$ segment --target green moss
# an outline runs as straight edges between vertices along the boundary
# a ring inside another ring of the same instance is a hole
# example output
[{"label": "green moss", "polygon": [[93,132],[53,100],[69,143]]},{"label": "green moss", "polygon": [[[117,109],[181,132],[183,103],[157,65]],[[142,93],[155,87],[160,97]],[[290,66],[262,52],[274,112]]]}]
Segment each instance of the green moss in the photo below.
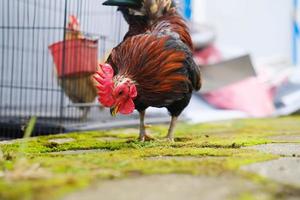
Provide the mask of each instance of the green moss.
[{"label": "green moss", "polygon": [[[253,150],[240,148],[246,146],[270,143],[274,142],[268,136],[283,135],[290,135],[300,134],[300,117],[293,118],[244,120],[194,125],[184,124],[179,124],[176,130],[176,143],[171,143],[160,140],[142,143],[136,140],[137,132],[133,129],[76,133],[48,136],[19,140],[12,144],[4,144],[0,146],[3,153],[0,164],[1,171],[13,173],[18,170],[16,166],[19,158],[20,146],[27,146],[22,149],[22,156],[27,159],[29,166],[38,163],[42,169],[47,170],[51,175],[46,178],[18,178],[12,179],[5,176],[0,179],[0,199],[48,199],[53,199],[79,188],[85,187],[95,181],[140,175],[178,173],[215,176],[225,173],[232,173],[236,175],[246,177],[251,175],[239,172],[241,166],[253,163],[277,158],[277,156],[261,153]],[[156,138],[162,139],[167,129],[166,125],[154,126],[150,129]],[[76,150],[91,150],[93,149],[103,150],[93,152],[74,154],[53,154],[57,152]],[[70,138],[74,139],[67,143],[61,144],[54,142],[53,139],[62,139]],[[241,199],[252,199],[246,193]]]},{"label": "green moss", "polygon": [[256,199],[253,194],[249,193],[245,193],[241,195],[240,194],[239,200],[256,200]]}]

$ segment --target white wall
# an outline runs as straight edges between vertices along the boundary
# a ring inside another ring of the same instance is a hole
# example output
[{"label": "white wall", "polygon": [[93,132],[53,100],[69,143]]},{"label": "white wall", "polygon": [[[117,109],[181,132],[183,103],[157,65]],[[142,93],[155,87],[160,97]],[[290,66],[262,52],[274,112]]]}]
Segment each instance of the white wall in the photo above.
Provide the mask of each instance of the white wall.
[{"label": "white wall", "polygon": [[230,46],[244,49],[252,54],[256,58],[279,56],[283,56],[290,60],[291,54],[291,24],[292,0],[194,0],[193,15],[193,20],[199,22],[204,22],[213,25],[217,32],[218,36],[217,44],[221,46]]}]

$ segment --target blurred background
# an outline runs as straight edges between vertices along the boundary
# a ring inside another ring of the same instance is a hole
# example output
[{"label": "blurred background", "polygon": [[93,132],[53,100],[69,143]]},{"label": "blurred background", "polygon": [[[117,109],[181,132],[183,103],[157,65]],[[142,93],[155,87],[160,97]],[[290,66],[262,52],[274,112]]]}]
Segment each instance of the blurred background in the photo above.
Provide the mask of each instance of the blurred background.
[{"label": "blurred background", "polygon": [[217,0],[196,0],[192,2],[193,7],[192,21],[202,24],[206,24],[211,26],[215,29],[217,36],[217,45],[229,51],[239,50],[243,50],[251,54],[254,59],[265,59],[275,57],[282,58],[289,62],[292,61],[291,52],[293,43],[292,39],[293,29],[292,25],[293,21],[294,7],[293,0],[280,0],[276,1],[268,0],[254,0],[250,1],[242,0],[227,0],[223,1]]},{"label": "blurred background", "polygon": [[[139,123],[137,112],[130,116],[122,116],[112,119],[107,111],[97,103],[97,96],[92,77],[98,64],[104,62],[111,49],[121,41],[128,28],[120,13],[113,7],[102,6],[102,0],[14,0],[0,0],[0,138],[9,138],[22,137],[30,117],[37,117],[37,121],[33,134],[37,135],[64,132],[91,130],[130,126],[134,126]],[[182,115],[182,120],[192,123],[252,117],[274,117],[295,114],[300,110],[300,101],[299,34],[298,24],[300,17],[300,8],[297,0],[180,0],[178,4],[179,10],[189,24],[195,48],[194,56],[203,73],[204,86],[201,92],[194,95],[189,106]],[[147,113],[148,123],[164,123],[170,121],[165,109],[153,109]]]}]

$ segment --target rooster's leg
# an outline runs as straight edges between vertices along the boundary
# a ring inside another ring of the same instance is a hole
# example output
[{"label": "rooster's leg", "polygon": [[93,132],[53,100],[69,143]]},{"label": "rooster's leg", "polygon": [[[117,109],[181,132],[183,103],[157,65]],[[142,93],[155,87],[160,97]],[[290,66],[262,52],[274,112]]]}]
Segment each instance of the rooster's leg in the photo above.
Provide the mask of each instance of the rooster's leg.
[{"label": "rooster's leg", "polygon": [[177,117],[176,116],[172,116],[172,117],[169,128],[168,132],[167,139],[173,142],[174,140],[174,136],[173,132],[174,134],[174,129],[177,121]]},{"label": "rooster's leg", "polygon": [[139,140],[143,142],[145,141],[154,140],[154,138],[147,134],[146,131],[146,126],[144,121],[145,115],[145,111],[141,111],[140,113],[139,111],[140,119],[140,129]]},{"label": "rooster's leg", "polygon": [[145,128],[144,119],[145,115],[145,111],[141,111],[140,113],[139,111],[140,121],[140,127],[139,140],[141,141],[145,141],[145,134],[146,136]]}]

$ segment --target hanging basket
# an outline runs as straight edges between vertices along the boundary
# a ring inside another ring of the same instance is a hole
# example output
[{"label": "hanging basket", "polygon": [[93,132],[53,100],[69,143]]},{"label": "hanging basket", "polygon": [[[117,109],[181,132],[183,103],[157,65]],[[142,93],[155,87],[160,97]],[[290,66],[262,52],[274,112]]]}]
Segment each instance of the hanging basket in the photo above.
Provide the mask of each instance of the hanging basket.
[{"label": "hanging basket", "polygon": [[53,44],[49,46],[57,71],[58,77],[63,77],[77,75],[87,73],[92,73],[96,72],[98,51],[98,40],[80,39],[73,39],[71,40],[67,40],[58,42]]}]

